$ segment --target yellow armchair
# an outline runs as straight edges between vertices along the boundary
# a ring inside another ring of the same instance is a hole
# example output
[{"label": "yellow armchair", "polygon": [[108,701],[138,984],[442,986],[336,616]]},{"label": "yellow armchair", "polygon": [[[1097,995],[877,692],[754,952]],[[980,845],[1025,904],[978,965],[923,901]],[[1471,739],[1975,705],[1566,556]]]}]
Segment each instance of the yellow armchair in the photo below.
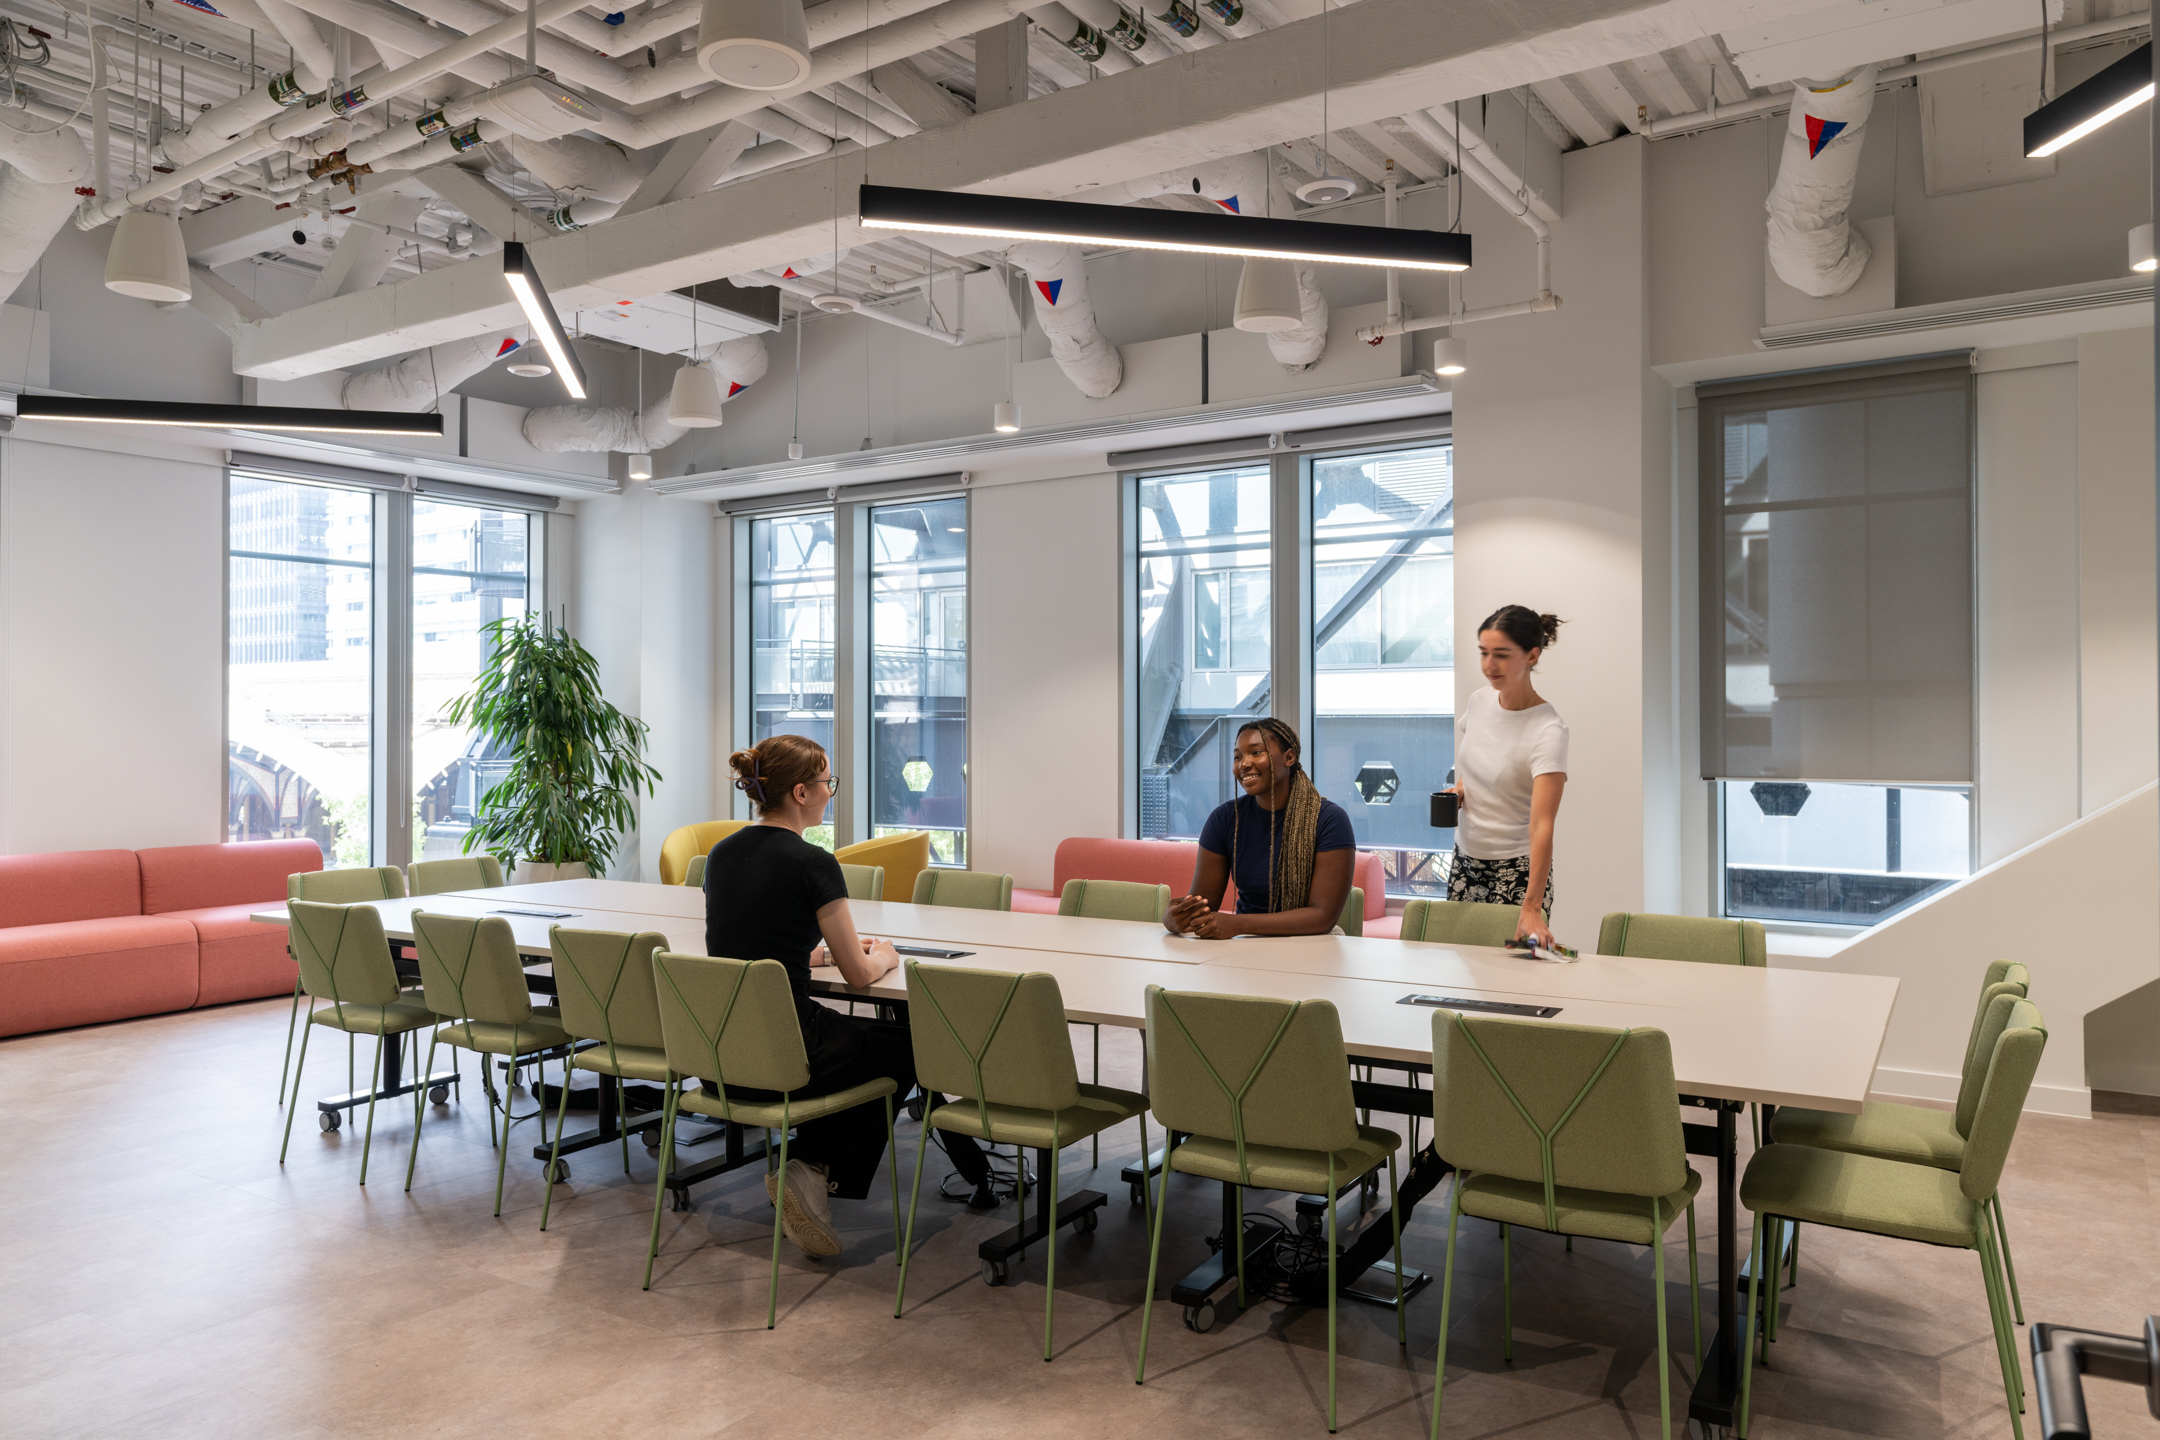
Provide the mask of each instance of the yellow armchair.
[{"label": "yellow armchair", "polygon": [[899,897],[912,897],[917,875],[929,867],[931,856],[930,835],[925,831],[910,831],[866,840],[835,850],[835,858],[846,864],[882,867],[885,873],[882,893]]},{"label": "yellow armchair", "polygon": [[660,879],[662,884],[679,885],[684,883],[690,859],[694,856],[708,853],[721,839],[750,823],[741,819],[703,822],[682,827],[672,832],[664,842],[659,861]]}]

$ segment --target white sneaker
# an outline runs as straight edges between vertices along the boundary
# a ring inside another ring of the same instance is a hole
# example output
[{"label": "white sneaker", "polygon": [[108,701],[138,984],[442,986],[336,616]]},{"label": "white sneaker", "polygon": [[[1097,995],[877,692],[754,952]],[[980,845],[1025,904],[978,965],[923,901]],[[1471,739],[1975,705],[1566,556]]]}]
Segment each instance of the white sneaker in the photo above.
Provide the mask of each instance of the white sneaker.
[{"label": "white sneaker", "polygon": [[778,1199],[778,1174],[767,1174],[765,1184],[769,1201],[780,1205],[783,1232],[807,1255],[820,1258],[838,1254],[843,1246],[832,1224],[827,1174],[824,1169],[792,1158],[785,1169],[786,1187],[784,1204]]}]

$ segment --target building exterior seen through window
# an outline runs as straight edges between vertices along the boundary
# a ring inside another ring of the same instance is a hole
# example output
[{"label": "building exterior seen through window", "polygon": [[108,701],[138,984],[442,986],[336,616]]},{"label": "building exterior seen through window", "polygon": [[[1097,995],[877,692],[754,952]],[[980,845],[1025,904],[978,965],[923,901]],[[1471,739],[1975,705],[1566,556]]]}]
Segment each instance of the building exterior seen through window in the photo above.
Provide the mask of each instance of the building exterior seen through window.
[{"label": "building exterior seen through window", "polygon": [[[832,752],[835,697],[835,591],[834,512],[829,511],[756,519],[750,525],[750,590],[752,674],[751,744],[785,733],[801,734]],[[806,838],[830,850],[834,842],[831,824],[806,830]]]},{"label": "building exterior seen through window", "polygon": [[1964,786],[1902,786],[1723,780],[1723,861],[1725,914],[1737,917],[1849,925],[1872,925],[1971,874],[1972,832],[1971,789]]},{"label": "building exterior seen through window", "polygon": [[872,836],[924,829],[931,837],[933,864],[963,867],[967,865],[967,500],[954,497],[876,507],[870,512],[871,658],[870,800]]},{"label": "building exterior seen through window", "polygon": [[453,725],[447,713],[451,704],[469,690],[491,656],[486,626],[496,620],[523,616],[529,609],[528,562],[533,522],[526,514],[416,498],[413,502],[412,776],[415,789],[415,859],[435,859],[459,856],[478,803],[507,770],[507,761],[467,726]]},{"label": "building exterior seen through window", "polygon": [[305,837],[321,845],[325,867],[366,866],[371,860],[373,497],[365,492],[234,474],[230,478],[228,642],[228,789],[226,838],[235,841]]},{"label": "building exterior seen through window", "polygon": [[1215,807],[1238,793],[1230,769],[1236,730],[1246,719],[1270,713],[1270,482],[1265,464],[1143,479],[1138,485],[1139,545],[1138,549],[1140,833],[1143,838],[1192,838]]},{"label": "building exterior seen through window", "polygon": [[1391,895],[1444,896],[1454,833],[1429,827],[1428,795],[1443,788],[1452,765],[1455,697],[1452,446],[1440,445],[1375,454],[1323,458],[1312,461],[1315,717],[1308,761],[1321,792],[1349,813],[1359,848],[1382,854]]}]

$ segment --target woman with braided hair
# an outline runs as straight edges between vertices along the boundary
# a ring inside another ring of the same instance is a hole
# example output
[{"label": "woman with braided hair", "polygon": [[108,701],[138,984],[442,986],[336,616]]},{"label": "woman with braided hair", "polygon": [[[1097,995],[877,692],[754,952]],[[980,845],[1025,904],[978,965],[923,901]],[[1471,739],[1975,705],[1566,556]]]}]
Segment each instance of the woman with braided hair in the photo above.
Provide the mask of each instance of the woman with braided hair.
[{"label": "woman with braided hair", "polygon": [[[1294,728],[1271,716],[1247,722],[1237,732],[1232,771],[1246,794],[1215,808],[1203,826],[1191,893],[1173,902],[1164,920],[1169,931],[1216,939],[1242,935],[1321,935],[1335,928],[1351,888],[1355,862],[1355,840],[1350,819],[1340,806],[1322,797],[1299,762],[1300,744]],[[1226,888],[1235,879],[1236,911],[1222,911]]]}]

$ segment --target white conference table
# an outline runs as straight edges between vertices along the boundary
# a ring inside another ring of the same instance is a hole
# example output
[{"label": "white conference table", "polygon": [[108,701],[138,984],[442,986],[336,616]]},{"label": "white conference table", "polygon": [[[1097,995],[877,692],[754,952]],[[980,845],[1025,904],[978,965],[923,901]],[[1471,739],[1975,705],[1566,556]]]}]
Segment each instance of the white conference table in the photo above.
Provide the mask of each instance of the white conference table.
[{"label": "white conference table", "polygon": [[[1362,1060],[1429,1066],[1434,1007],[1403,1002],[1411,994],[1558,1007],[1557,1022],[1659,1029],[1670,1037],[1678,1091],[1716,1104],[1717,1129],[1689,1124],[1691,1152],[1715,1155],[1718,1165],[1719,1333],[1689,1411],[1709,1423],[1729,1424],[1739,1371],[1733,1305],[1737,1277],[1735,1116],[1744,1102],[1858,1113],[1868,1094],[1900,985],[1894,977],[1712,965],[1588,955],[1569,965],[1539,961],[1502,949],[1338,936],[1197,941],[1129,922],[855,901],[853,913],[862,933],[971,952],[929,963],[1053,974],[1072,1021],[1143,1029],[1146,986],[1332,1002],[1340,1015],[1348,1056]],[[551,927],[660,932],[679,952],[704,953],[704,895],[687,887],[600,880],[573,880],[373,902],[391,939],[410,941],[414,909],[506,918],[522,954],[544,965]],[[819,988],[841,998],[905,1003],[905,971],[897,969],[858,991],[827,967],[812,973]],[[286,923],[283,905],[251,914],[257,922]]]}]

